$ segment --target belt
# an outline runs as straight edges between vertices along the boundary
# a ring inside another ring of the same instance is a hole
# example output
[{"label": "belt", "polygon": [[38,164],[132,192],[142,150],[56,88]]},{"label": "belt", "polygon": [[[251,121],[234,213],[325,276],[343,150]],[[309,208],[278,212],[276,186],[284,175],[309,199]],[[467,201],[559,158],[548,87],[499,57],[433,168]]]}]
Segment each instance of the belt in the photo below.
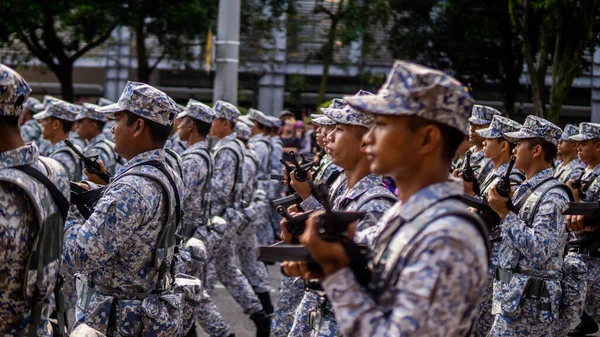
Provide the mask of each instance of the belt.
[{"label": "belt", "polygon": [[577,245],[569,245],[567,249],[569,253],[581,254],[582,255],[587,255],[594,258],[600,258],[600,252],[596,249],[589,249],[589,248]]},{"label": "belt", "polygon": [[[550,294],[544,284],[544,279],[530,277],[526,286],[526,288],[523,294],[528,298],[534,299],[538,299],[541,297],[549,297]],[[513,271],[499,268],[496,268],[495,277],[496,280],[509,284],[515,274],[520,274]]]}]

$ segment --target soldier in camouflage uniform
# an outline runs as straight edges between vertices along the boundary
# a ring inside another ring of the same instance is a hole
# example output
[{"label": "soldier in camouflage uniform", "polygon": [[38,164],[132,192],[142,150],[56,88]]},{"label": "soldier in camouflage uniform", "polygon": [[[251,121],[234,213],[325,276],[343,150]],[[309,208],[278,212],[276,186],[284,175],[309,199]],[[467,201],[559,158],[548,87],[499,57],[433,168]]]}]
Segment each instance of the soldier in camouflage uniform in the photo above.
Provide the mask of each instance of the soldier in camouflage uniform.
[{"label": "soldier in camouflage uniform", "polygon": [[[67,201],[69,197],[69,182],[67,173],[57,161],[47,158],[42,158],[35,143],[26,144],[20,134],[18,120],[24,103],[31,92],[30,88],[23,78],[12,69],[0,64],[0,210],[0,249],[2,253],[1,261],[3,280],[0,286],[0,332],[1,336],[24,336],[31,332],[35,335],[47,337],[52,336],[52,330],[48,322],[49,310],[48,297],[44,301],[37,327],[29,327],[35,305],[31,298],[31,286],[25,286],[29,266],[28,259],[32,253],[39,230],[51,214],[60,210],[47,187],[35,178],[16,167],[28,166],[42,173],[55,185]],[[48,287],[43,295],[54,293],[55,279],[47,280],[45,274],[41,282]],[[27,298],[24,298],[24,289],[26,289]],[[36,281],[28,277],[29,282]]]},{"label": "soldier in camouflage uniform", "polygon": [[[325,155],[320,158],[319,167],[314,173],[313,181],[322,181],[330,185],[336,180],[343,170],[332,162],[331,156],[327,152],[327,135],[331,133],[335,128],[335,122],[325,116],[313,119],[313,123],[319,126],[317,132],[319,132],[322,144],[321,146],[325,151]],[[334,99],[329,107],[338,109],[343,108],[347,103],[341,99]],[[322,112],[325,108],[321,108]]]},{"label": "soldier in camouflage uniform", "polygon": [[105,169],[113,176],[116,171],[119,157],[114,151],[114,143],[106,138],[102,131],[108,119],[105,115],[95,111],[100,107],[94,104],[88,103],[84,103],[81,113],[75,118],[77,125],[77,131],[79,136],[83,139],[87,141],[88,145],[84,149],[85,156],[97,156],[104,164]]},{"label": "soldier in camouflage uniform", "polygon": [[[373,119],[361,112],[356,111],[349,106],[342,108],[330,108],[323,111],[326,116],[337,123],[334,132],[328,136],[327,150],[331,155],[333,162],[344,169],[344,176],[343,183],[345,187],[333,203],[333,210],[363,212],[367,215],[356,224],[356,232],[360,233],[377,224],[382,215],[398,200],[383,184],[381,177],[372,174],[369,167],[369,162],[366,154],[360,151],[363,143],[362,139],[373,123]],[[301,302],[296,311],[294,324],[289,336],[328,336],[333,337],[338,335],[337,325],[331,304],[321,287],[313,282],[309,282],[308,287]],[[373,95],[361,90],[356,96]],[[292,185],[295,189],[298,183],[292,175]],[[342,176],[337,179],[342,180]]]},{"label": "soldier in camouflage uniform", "polygon": [[33,119],[33,115],[41,111],[35,108],[36,105],[40,106],[41,102],[35,98],[29,97],[23,105],[23,110],[19,118],[19,122],[21,133],[23,140],[27,143],[31,142],[35,142],[39,149],[39,142],[41,138],[41,127],[37,121]]},{"label": "soldier in camouflage uniform", "polygon": [[[97,111],[117,120],[114,127],[115,151],[127,161],[107,186],[86,223],[73,222],[65,230],[65,261],[79,270],[81,286],[78,290],[77,319],[74,329],[83,324],[104,334],[114,336],[146,334],[156,336],[178,336],[185,335],[182,319],[188,309],[180,293],[170,287],[173,276],[169,272],[174,253],[174,243],[167,239],[173,235],[179,220],[179,201],[183,193],[183,184],[177,173],[165,163],[164,146],[177,113],[177,108],[173,100],[161,91],[143,83],[128,82],[118,102],[98,109]],[[89,181],[79,185],[84,188],[94,189],[99,187]]]},{"label": "soldier in camouflage uniform", "polygon": [[585,167],[577,155],[577,151],[578,143],[568,138],[577,135],[579,130],[575,125],[567,124],[564,129],[559,141],[558,150],[558,154],[561,158],[561,164],[555,168],[554,176],[561,182],[566,183],[570,180],[577,180],[584,171]]},{"label": "soldier in camouflage uniform", "polygon": [[[577,142],[579,159],[586,163],[585,173],[582,178],[581,190],[571,188],[576,201],[591,202],[595,202],[600,201],[600,124],[583,122],[579,126],[579,131],[576,135],[569,137],[569,140]],[[581,322],[573,331],[569,332],[569,336],[583,336],[588,334],[592,334],[598,331],[598,322],[600,322],[600,252],[593,250],[574,244],[569,250],[571,254],[583,260],[587,268],[587,294],[581,294],[585,301],[585,313],[581,318]],[[576,232],[575,238],[581,238],[592,234],[585,232],[595,231],[595,228],[587,228],[583,231],[584,228],[573,228],[574,224],[570,224],[570,230]],[[574,180],[571,180],[568,183],[572,188]]]},{"label": "soldier in camouflage uniform", "polygon": [[[281,126],[281,122],[278,118],[271,116],[267,116],[267,119],[270,123],[270,133],[271,149],[272,149],[270,162],[271,164],[271,174],[281,174],[283,170],[283,166],[280,161],[283,157],[283,145],[278,133],[279,129]],[[275,240],[279,237],[281,231],[279,224],[281,220],[281,216],[277,213],[275,209],[271,209],[271,223]],[[271,200],[281,198],[284,188],[281,182],[271,180],[272,183]]]},{"label": "soldier in camouflage uniform", "polygon": [[471,160],[471,166],[476,167],[477,165],[476,173],[479,184],[483,183],[488,174],[492,171],[493,165],[490,160],[485,158],[483,152],[483,139],[475,131],[479,129],[488,128],[492,120],[493,116],[502,114],[497,110],[488,106],[474,105],[472,111],[471,117],[469,119],[470,126],[469,131],[469,140],[472,145],[471,149],[472,153]]},{"label": "soldier in camouflage uniform", "polygon": [[[50,156],[52,148],[52,144],[47,140],[42,137],[41,130],[41,124],[40,126],[40,133],[38,146],[40,150],[40,154],[44,156]],[[52,96],[47,95],[43,97],[42,102],[37,104],[33,105],[33,110],[35,110],[36,114],[40,112],[45,110],[48,106],[50,102],[56,101],[60,101],[59,99]],[[40,125],[39,121],[33,120]]]},{"label": "soldier in camouflage uniform", "polygon": [[248,145],[251,129],[255,124],[245,116],[241,116],[235,127],[235,132],[244,147],[243,188],[243,192],[242,197],[247,224],[237,231],[236,243],[238,260],[242,271],[252,286],[266,314],[272,314],[274,309],[270,297],[270,292],[271,288],[267,269],[264,263],[257,261],[256,253],[258,246],[256,228],[267,221],[265,215],[270,209],[265,191],[259,189],[257,177],[259,176],[260,164],[257,154]]},{"label": "soldier in camouflage uniform", "polygon": [[[180,139],[180,136],[178,132],[179,120],[178,118],[175,123],[172,131],[170,136],[165,145],[165,148],[173,150],[176,153],[181,156],[186,149],[187,145],[185,141]],[[184,112],[185,108],[184,106],[177,104],[180,112]]]},{"label": "soldier in camouflage uniform", "polygon": [[[178,125],[178,134],[189,146],[182,154],[182,163],[184,190],[184,197],[182,203],[184,212],[182,233],[185,238],[194,237],[201,240],[210,247],[217,240],[207,228],[210,199],[209,190],[213,167],[213,161],[205,141],[215,116],[212,108],[200,102],[190,99],[184,111],[177,116],[180,121]],[[219,337],[232,335],[231,328],[225,321],[205,289],[201,305],[201,314],[196,318],[199,325],[211,336]],[[190,261],[189,263],[200,264],[195,267],[188,267],[188,272],[203,281],[207,258],[202,261]]]},{"label": "soldier in camouflage uniform", "polygon": [[[481,199],[487,200],[488,194],[491,187],[496,184],[506,173],[515,144],[507,141],[504,135],[508,132],[518,131],[522,125],[512,120],[495,114],[489,128],[476,130],[477,134],[484,139],[484,156],[490,159],[494,168],[480,187],[481,189],[480,194],[476,196]],[[501,231],[499,227],[488,223],[488,229],[490,229],[490,239],[492,246],[490,257],[490,266],[488,275],[489,281],[481,301],[474,331],[476,336],[486,336],[491,328],[494,318],[491,312],[494,278],[495,270],[498,264],[498,256],[500,248],[501,235]],[[509,177],[512,185],[520,185],[523,181],[525,177],[524,173],[518,170],[513,167]],[[465,182],[466,190],[472,191],[472,184]]]},{"label": "soldier in camouflage uniform", "polygon": [[[59,161],[68,172],[71,181],[80,181],[82,178],[82,168],[80,160],[73,150],[68,147],[64,141],[68,138],[76,117],[80,111],[79,106],[60,100],[55,100],[50,102],[45,110],[35,115],[34,118],[40,122],[42,126],[42,136],[51,142],[52,146],[49,157]],[[79,148],[80,152],[83,149]]]},{"label": "soldier in camouflage uniform", "polygon": [[[114,126],[115,122],[114,120],[110,119],[108,119],[102,131],[108,141],[114,141],[112,131],[112,127]],[[115,103],[103,97],[98,99],[98,106],[102,107],[113,104]]]},{"label": "soldier in camouflage uniform", "polygon": [[212,125],[210,133],[219,139],[213,150],[214,167],[211,191],[211,216],[218,216],[224,218],[227,222],[227,229],[220,241],[213,261],[217,276],[244,311],[253,321],[257,328],[257,336],[268,336],[270,321],[264,311],[260,302],[248,281],[237,266],[235,248],[232,241],[234,233],[246,222],[242,207],[242,170],[244,162],[243,151],[236,139],[233,129],[240,114],[238,109],[232,104],[218,100],[213,108],[216,118]]},{"label": "soldier in camouflage uniform", "polygon": [[316,215],[307,220],[307,229],[300,239],[324,270],[324,275],[307,271],[305,263],[285,262],[283,267],[288,274],[323,279],[322,284],[333,307],[336,319],[344,336],[464,336],[469,331],[480,295],[486,282],[487,265],[486,244],[479,220],[466,210],[458,198],[463,192],[462,182],[447,180],[452,158],[463,136],[472,101],[459,82],[444,73],[409,62],[397,61],[379,93],[374,96],[344,97],[355,110],[374,114],[375,125],[364,138],[371,171],[377,174],[393,176],[399,189],[402,200],[387,211],[378,225],[371,227],[354,239],[367,242],[373,251],[369,284],[364,287],[360,285],[349,267],[348,257],[340,244],[323,241],[317,232]]},{"label": "soldier in camouflage uniform", "polygon": [[563,261],[567,236],[565,218],[561,211],[562,207],[571,200],[571,196],[567,186],[555,179],[552,174],[552,162],[556,154],[558,142],[562,132],[560,128],[548,121],[535,116],[528,116],[520,131],[506,133],[505,137],[509,140],[517,143],[514,153],[516,157],[515,168],[522,170],[526,176],[526,181],[517,188],[511,198],[513,207],[509,208],[508,203],[509,199],[499,195],[493,184],[488,195],[488,201],[493,210],[500,216],[502,239],[494,282],[492,314],[496,315],[489,336],[543,336],[551,333],[559,318],[562,295]]},{"label": "soldier in camouflage uniform", "polygon": [[[271,165],[272,155],[272,143],[268,135],[271,123],[263,112],[251,108],[248,112],[248,119],[254,123],[251,132],[251,136],[248,142],[249,146],[256,154],[259,164],[258,177],[258,188],[266,193],[268,201],[272,201],[274,196],[273,189],[277,182],[270,179],[272,163]],[[269,245],[274,243],[275,237],[273,227],[271,223],[270,208],[266,210],[269,215],[263,222],[257,224],[256,228],[258,243],[261,245]]]}]

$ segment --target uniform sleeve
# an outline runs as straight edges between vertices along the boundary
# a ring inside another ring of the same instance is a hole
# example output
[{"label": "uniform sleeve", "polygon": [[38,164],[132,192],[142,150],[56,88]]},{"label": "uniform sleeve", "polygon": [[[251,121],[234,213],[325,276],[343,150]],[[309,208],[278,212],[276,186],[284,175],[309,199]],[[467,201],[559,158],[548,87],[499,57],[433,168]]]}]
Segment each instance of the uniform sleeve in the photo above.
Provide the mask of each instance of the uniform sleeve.
[{"label": "uniform sleeve", "polygon": [[304,211],[308,212],[309,211],[318,210],[323,209],[323,207],[312,194],[310,196],[302,201],[300,205]]},{"label": "uniform sleeve", "polygon": [[127,176],[109,188],[99,201],[89,219],[84,224],[73,224],[65,233],[65,237],[70,237],[66,244],[73,263],[78,270],[87,273],[99,269],[120,250],[127,250],[126,245],[135,230],[142,224],[152,212],[147,199],[151,196],[145,196],[140,193],[127,182]]},{"label": "uniform sleeve", "polygon": [[[183,219],[186,224],[190,224],[198,223],[204,220],[202,217],[204,202],[202,196],[207,181],[208,169],[205,160],[194,154],[187,156],[182,160],[182,164],[184,191],[182,206],[184,213]],[[210,197],[208,194],[205,198]]]},{"label": "uniform sleeve", "polygon": [[212,203],[212,215],[221,215],[222,213],[227,207],[232,197],[232,193],[234,189],[235,185],[237,159],[235,154],[230,149],[223,149],[217,153],[214,166],[211,191]]},{"label": "uniform sleeve", "polygon": [[[430,230],[411,246],[413,250],[405,266],[396,266],[396,272],[401,273],[398,281],[383,293],[377,301],[359,285],[349,268],[342,269],[323,280],[323,286],[332,302],[336,316],[343,334],[348,337],[359,336],[426,336],[465,335],[470,326],[464,324],[474,315],[480,292],[486,277],[487,265],[468,240],[446,235],[444,230]],[[460,220],[451,221],[447,218],[445,227],[455,227]],[[480,245],[476,246],[484,249],[483,239]]]},{"label": "uniform sleeve", "polygon": [[540,265],[544,263],[561,247],[564,242],[566,227],[566,223],[565,216],[560,211],[564,205],[568,202],[566,197],[561,194],[550,192],[539,205],[536,213],[534,216],[532,224],[528,226],[518,215],[511,211],[506,217],[501,224],[503,240],[507,240],[507,244],[518,250],[524,256],[535,263]]},{"label": "uniform sleeve", "polygon": [[50,157],[56,160],[64,167],[68,174],[69,180],[73,181],[74,179],[75,181],[75,175],[77,171],[76,163],[73,160],[70,155],[69,155],[64,152],[60,152]]}]

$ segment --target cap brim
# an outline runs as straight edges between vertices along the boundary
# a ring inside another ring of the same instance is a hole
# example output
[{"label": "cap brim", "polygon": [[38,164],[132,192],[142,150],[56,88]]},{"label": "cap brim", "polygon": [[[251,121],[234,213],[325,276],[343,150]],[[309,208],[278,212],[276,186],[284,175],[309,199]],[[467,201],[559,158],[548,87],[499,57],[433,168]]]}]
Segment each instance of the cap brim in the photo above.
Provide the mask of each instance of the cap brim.
[{"label": "cap brim", "polygon": [[114,113],[126,110],[117,103],[114,104],[112,104],[102,107],[98,108],[94,111],[105,115],[109,118],[114,118]]},{"label": "cap brim", "polygon": [[492,122],[486,120],[474,117],[470,117],[468,120],[470,123],[478,125],[488,125]]},{"label": "cap brim", "polygon": [[34,104],[32,107],[33,109],[39,111],[37,112],[41,112],[44,108],[44,104],[38,103],[40,104]]},{"label": "cap brim", "polygon": [[504,136],[508,141],[513,142],[524,139],[528,139],[539,138],[537,135],[526,129],[521,129],[521,130],[517,132],[513,132],[505,133]]},{"label": "cap brim", "polygon": [[184,117],[189,115],[189,112],[187,111],[183,111],[179,113],[176,117],[176,119],[180,119]]},{"label": "cap brim", "polygon": [[51,117],[51,114],[46,110],[43,111],[33,116],[34,119],[37,120],[45,119],[46,118]]},{"label": "cap brim", "polygon": [[398,109],[394,109],[394,111],[391,111],[388,100],[385,97],[377,95],[366,95],[364,96],[345,96],[344,99],[352,108],[358,111],[372,114],[391,115],[411,115],[414,113],[410,110],[403,111]]},{"label": "cap brim", "polygon": [[578,142],[590,140],[595,138],[593,137],[587,136],[583,134],[579,134],[572,136],[567,139],[570,140]]},{"label": "cap brim", "polygon": [[475,130],[477,134],[483,138],[490,139],[502,138],[504,136],[501,134],[496,133],[493,129],[489,128],[487,128],[485,129]]}]

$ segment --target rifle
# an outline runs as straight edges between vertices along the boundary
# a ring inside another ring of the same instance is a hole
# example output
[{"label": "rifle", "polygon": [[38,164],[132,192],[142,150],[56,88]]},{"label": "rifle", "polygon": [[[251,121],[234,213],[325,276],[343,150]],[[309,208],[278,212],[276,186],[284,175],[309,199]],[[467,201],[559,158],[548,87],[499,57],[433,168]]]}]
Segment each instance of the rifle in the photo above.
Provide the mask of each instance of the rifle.
[{"label": "rifle", "polygon": [[272,201],[272,205],[276,208],[280,206],[286,209],[291,206],[293,205],[297,205],[302,202],[302,198],[296,193],[295,193],[291,195],[290,196],[278,199],[276,199]]},{"label": "rifle", "polygon": [[[600,227],[600,202],[570,202],[563,206],[561,212],[565,215],[581,215],[585,216],[584,221],[584,226]],[[569,246],[573,247],[576,246],[588,248],[591,251],[596,250],[600,248],[600,231],[596,230],[591,232],[586,232],[579,235],[577,240],[569,242]]]},{"label": "rifle", "polygon": [[70,204],[76,206],[82,216],[87,220],[93,212],[94,205],[95,205],[102,195],[106,187],[103,187],[89,191],[84,189],[72,181],[70,184],[71,195],[70,200]]},{"label": "rifle", "polygon": [[466,159],[462,170],[462,174],[463,180],[467,182],[471,182],[473,185],[473,190],[477,196],[481,193],[478,181],[475,177],[475,173],[473,168],[470,163],[470,160],[472,155],[472,151],[468,151],[466,154]]},{"label": "rifle", "polygon": [[65,139],[65,143],[80,159],[83,163],[86,170],[90,173],[98,176],[102,180],[106,183],[108,183],[111,177],[110,173],[106,171],[101,173],[101,167],[97,161],[98,155],[88,157],[83,154],[69,139]]},{"label": "rifle", "polygon": [[[295,178],[300,182],[305,182],[312,186],[312,181],[310,181],[308,177],[308,173],[309,169],[304,167],[298,162],[294,152],[290,150],[289,155],[291,156],[292,160],[292,164],[295,166],[294,171]],[[309,167],[313,167],[311,162]]]},{"label": "rifle", "polygon": [[292,244],[299,244],[298,238],[304,231],[306,227],[306,221],[313,212],[308,212],[304,213],[294,216],[290,215],[281,205],[275,209],[285,220],[285,226],[287,230],[292,236]]},{"label": "rifle", "polygon": [[582,185],[583,185],[583,177],[587,171],[583,170],[577,179],[572,183],[572,187],[577,190],[578,190],[579,194],[585,192]]},{"label": "rifle", "polygon": [[[283,181],[285,177],[284,175],[272,174],[270,176],[271,181],[272,180]],[[315,165],[312,163],[308,163],[304,164],[300,164],[302,168],[307,170],[313,167]],[[285,162],[286,171],[288,172],[288,176],[294,169],[292,166],[286,163]],[[288,167],[290,170],[292,171],[288,171]],[[282,162],[283,164],[283,159]]]}]

